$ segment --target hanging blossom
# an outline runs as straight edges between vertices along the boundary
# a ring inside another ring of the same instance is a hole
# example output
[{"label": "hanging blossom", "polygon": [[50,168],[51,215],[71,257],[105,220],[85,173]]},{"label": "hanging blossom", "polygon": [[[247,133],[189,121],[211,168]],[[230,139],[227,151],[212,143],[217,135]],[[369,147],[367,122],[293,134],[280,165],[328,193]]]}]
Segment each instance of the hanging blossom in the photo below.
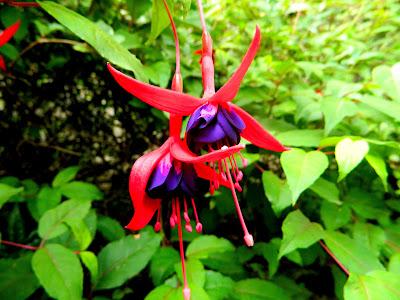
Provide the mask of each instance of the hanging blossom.
[{"label": "hanging blossom", "polygon": [[[4,45],[14,36],[18,29],[20,25],[20,20],[18,20],[18,21],[4,30],[0,33],[0,47]],[[0,70],[2,70],[4,72],[8,71],[7,70],[4,58],[0,54]]]},{"label": "hanging blossom", "polygon": [[[205,194],[211,186],[210,182],[218,182],[222,185],[229,186],[229,182],[214,170],[205,164],[224,159],[243,149],[244,145],[236,145],[198,156],[191,152],[186,145],[180,138],[180,134],[182,127],[182,116],[177,114],[170,114],[170,136],[161,147],[139,158],[134,164],[131,171],[129,182],[129,190],[134,208],[134,216],[126,227],[131,230],[139,230],[148,224],[155,214],[157,214],[156,221],[154,228],[156,232],[161,230],[161,219],[162,213],[161,209],[165,209],[169,214],[169,224],[171,228],[178,227],[179,245],[183,278],[183,295],[185,300],[190,300],[190,289],[188,285],[185,265],[182,226],[182,214],[185,224],[184,229],[189,232],[193,231],[188,207],[192,207],[196,225],[195,228],[198,233],[202,232],[203,226],[199,219],[196,207],[195,199]],[[174,22],[165,0],[164,4],[171,22],[176,45],[176,68],[172,83],[171,90],[182,93],[183,83],[180,71],[180,61],[179,42]]]}]

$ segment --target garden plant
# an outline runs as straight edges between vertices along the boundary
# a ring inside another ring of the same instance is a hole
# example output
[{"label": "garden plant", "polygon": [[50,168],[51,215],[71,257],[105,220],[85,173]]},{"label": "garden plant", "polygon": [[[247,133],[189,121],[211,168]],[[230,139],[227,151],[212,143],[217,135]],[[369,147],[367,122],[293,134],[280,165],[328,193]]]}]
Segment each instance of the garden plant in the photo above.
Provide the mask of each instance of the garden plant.
[{"label": "garden plant", "polygon": [[395,0],[242,0],[104,0],[16,1],[0,0],[0,299],[144,299],[148,300],[299,299],[400,300],[400,3]]}]

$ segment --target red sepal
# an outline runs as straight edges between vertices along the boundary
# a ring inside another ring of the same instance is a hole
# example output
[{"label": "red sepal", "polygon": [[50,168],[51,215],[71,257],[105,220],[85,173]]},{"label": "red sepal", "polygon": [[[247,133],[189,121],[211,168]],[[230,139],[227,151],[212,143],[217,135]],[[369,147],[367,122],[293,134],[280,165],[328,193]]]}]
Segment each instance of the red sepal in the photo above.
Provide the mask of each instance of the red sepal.
[{"label": "red sepal", "polygon": [[147,183],[154,169],[162,157],[163,157],[168,153],[172,139],[168,139],[160,148],[144,155],[135,162],[132,168],[129,181],[129,190],[134,210],[134,216],[125,228],[132,230],[139,230],[146,226],[151,219],[158,208],[160,207],[161,201],[160,199],[153,199],[148,196],[146,192]]},{"label": "red sepal", "polygon": [[245,129],[241,132],[241,136],[253,144],[259,147],[264,149],[278,152],[283,152],[289,149],[284,146],[268,132],[266,131],[260,123],[249,114],[237,105],[231,104],[231,108],[237,113],[246,125]]},{"label": "red sepal", "polygon": [[10,26],[0,33],[0,46],[2,46],[8,42],[14,35],[17,31],[20,25],[20,20],[17,21],[17,22]]},{"label": "red sepal", "polygon": [[107,66],[111,74],[121,87],[142,101],[158,109],[174,114],[185,116],[190,115],[197,108],[202,105],[205,101],[187,94],[176,92],[171,90],[165,89],[141,82],[122,73],[114,68],[108,62]]},{"label": "red sepal", "polygon": [[256,31],[250,46],[243,59],[239,67],[227,82],[209,99],[210,102],[214,102],[219,103],[231,101],[234,99],[238,92],[240,87],[240,84],[252,62],[257,52],[260,45],[261,36],[259,27],[256,25]]},{"label": "red sepal", "polygon": [[3,70],[1,71],[6,72],[7,70],[6,66],[5,61],[2,55],[0,55],[0,70]]},{"label": "red sepal", "polygon": [[183,162],[188,163],[202,163],[216,161],[226,158],[238,152],[243,149],[244,149],[244,145],[236,145],[223,150],[216,150],[203,155],[198,156],[191,152],[183,141],[177,141],[173,143],[172,142],[170,151],[172,156],[176,159]]}]

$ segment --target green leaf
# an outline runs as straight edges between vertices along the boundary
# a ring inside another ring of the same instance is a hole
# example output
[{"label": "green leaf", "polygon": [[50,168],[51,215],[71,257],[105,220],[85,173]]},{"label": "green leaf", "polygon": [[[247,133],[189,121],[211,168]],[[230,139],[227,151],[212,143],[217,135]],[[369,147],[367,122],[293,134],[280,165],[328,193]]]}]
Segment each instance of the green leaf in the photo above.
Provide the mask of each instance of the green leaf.
[{"label": "green leaf", "polygon": [[265,280],[257,279],[246,279],[236,283],[232,294],[232,298],[238,300],[277,300],[275,299],[284,300],[289,300],[290,298],[286,291],[273,283]]},{"label": "green leaf", "polygon": [[353,237],[355,241],[364,246],[368,248],[375,256],[379,257],[381,248],[385,244],[386,240],[386,234],[382,228],[368,223],[356,222],[353,227]]},{"label": "green leaf", "polygon": [[0,208],[13,196],[18,194],[22,192],[24,189],[23,187],[19,187],[17,188],[6,184],[0,183]]},{"label": "green leaf", "polygon": [[240,261],[241,256],[235,251],[228,251],[224,252],[218,252],[209,254],[207,258],[202,258],[201,261],[207,268],[217,271],[225,275],[227,275],[233,278],[243,278],[246,274],[245,270],[241,264]]},{"label": "green leaf", "polygon": [[369,150],[369,146],[367,142],[363,140],[353,141],[349,138],[345,138],[338,143],[335,148],[335,156],[338,164],[339,170],[339,174],[338,181],[343,180],[363,159]]},{"label": "green leaf", "polygon": [[399,288],[400,282],[400,276],[396,276],[395,274],[383,271],[375,271],[365,275],[359,275],[352,272],[344,288],[344,300],[364,300],[387,299],[400,299],[400,292]]},{"label": "green leaf", "polygon": [[191,242],[188,246],[186,252],[186,256],[189,258],[207,258],[210,254],[229,251],[234,251],[234,246],[228,240],[211,235],[202,235]]},{"label": "green leaf", "polygon": [[88,213],[91,205],[90,202],[86,201],[83,202],[78,200],[69,200],[64,202],[55,208],[50,210],[45,213],[39,221],[39,227],[38,232],[40,237],[44,239],[48,239],[53,238],[62,234],[68,229],[66,225],[75,224],[81,221]]},{"label": "green leaf", "polygon": [[64,184],[69,182],[74,179],[79,170],[79,167],[77,166],[71,166],[62,170],[57,174],[53,180],[52,185],[54,187],[58,187],[63,185]]},{"label": "green leaf", "polygon": [[206,280],[204,288],[205,290],[212,300],[220,300],[229,299],[229,295],[230,295],[234,287],[234,283],[232,279],[217,272],[211,271],[206,271]]},{"label": "green leaf", "polygon": [[368,219],[379,219],[379,218],[389,214],[389,212],[386,208],[384,203],[381,198],[379,198],[374,194],[364,190],[360,188],[353,188],[348,193],[345,198],[345,203],[351,206],[351,207],[358,215]]},{"label": "green leaf", "polygon": [[74,199],[87,200],[99,200],[103,199],[103,194],[99,189],[98,187],[92,184],[84,182],[78,181],[74,181],[64,184],[60,189],[62,194],[66,196],[67,197]]},{"label": "green leaf", "polygon": [[[202,263],[197,259],[193,258],[190,258],[185,261],[186,273],[188,284],[190,286],[196,285],[195,286],[203,288],[205,283],[205,271]],[[180,281],[183,285],[182,266],[180,262],[175,264],[175,270]]]},{"label": "green leaf", "polygon": [[[165,8],[163,2],[163,0],[153,0],[152,9],[151,27],[151,31],[149,39],[151,41],[155,40],[164,29],[169,26],[170,22]],[[167,3],[170,10],[173,15],[173,9],[172,2],[171,0],[167,0]]]},{"label": "green leaf", "polygon": [[159,286],[152,290],[145,298],[145,300],[178,300],[183,299],[182,293],[182,289],[177,289],[168,285],[163,285]]},{"label": "green leaf", "polygon": [[293,130],[280,133],[276,135],[276,138],[283,144],[287,146],[300,147],[318,147],[320,142],[323,137],[323,130],[315,129],[303,129],[301,130]]},{"label": "green leaf", "polygon": [[326,228],[330,230],[334,230],[340,228],[350,222],[351,218],[351,210],[348,204],[339,205],[325,201],[323,201],[321,207],[320,215],[321,213],[321,218]]},{"label": "green leaf", "polygon": [[333,253],[336,257],[350,272],[360,274],[364,274],[374,270],[384,270],[384,268],[376,256],[371,253],[368,248],[357,242],[346,235],[338,232],[332,231],[325,231],[324,240],[327,246]]},{"label": "green leaf", "polygon": [[389,265],[388,266],[388,270],[392,273],[394,273],[400,275],[400,252],[396,253],[390,257]]},{"label": "green leaf", "polygon": [[270,279],[274,276],[278,269],[279,265],[279,250],[281,242],[279,238],[274,238],[268,243],[257,243],[255,246],[258,252],[265,258],[268,263],[268,272]]},{"label": "green leaf", "polygon": [[160,285],[164,281],[171,275],[175,272],[174,265],[179,262],[180,258],[179,254],[176,250],[171,247],[163,247],[158,249],[156,253],[152,258],[150,264],[150,274],[153,282],[155,286]]},{"label": "green leaf", "polygon": [[279,258],[291,252],[296,249],[301,248],[307,248],[319,240],[323,238],[324,231],[321,225],[317,223],[311,222],[304,216],[300,210],[297,210],[290,213],[285,219],[282,226],[283,237],[279,252]]},{"label": "green leaf", "polygon": [[314,183],[322,174],[328,166],[328,159],[326,155],[319,151],[313,151],[306,153],[305,151],[298,149],[294,149],[281,154],[281,163],[287,178],[290,189],[292,193],[292,204],[295,204],[300,194]]},{"label": "green leaf", "polygon": [[372,153],[370,151],[365,157],[367,161],[370,165],[375,171],[380,178],[384,187],[385,191],[388,191],[388,182],[387,184],[388,173],[386,168],[386,164],[384,159],[376,153]]},{"label": "green leaf", "polygon": [[288,185],[286,181],[281,180],[277,175],[270,171],[265,171],[262,175],[262,180],[264,188],[265,194],[270,203],[275,215],[280,216],[281,212],[285,209],[291,205],[291,193]]},{"label": "green leaf", "polygon": [[59,4],[49,1],[38,1],[41,7],[63,25],[65,26],[80,38],[92,46],[100,55],[114,64],[120,67],[134,72],[136,79],[147,82],[147,78],[142,65],[138,59],[126,49],[119,44],[114,38],[104,31],[97,25],[88,19],[69,9]]},{"label": "green leaf", "polygon": [[123,228],[122,227],[119,222],[109,217],[99,215],[98,220],[97,226],[97,230],[103,235],[103,237],[110,241],[118,240],[125,236],[125,233]]},{"label": "green leaf", "polygon": [[346,117],[355,115],[357,111],[357,106],[352,102],[347,100],[343,100],[339,98],[331,98],[329,97],[324,99],[321,105],[322,110],[325,118],[325,135],[328,135],[334,128],[337,125]]},{"label": "green leaf", "polygon": [[400,103],[395,102],[386,100],[380,97],[373,96],[367,95],[362,95],[358,100],[365,104],[386,115],[392,118],[399,123],[400,119]]},{"label": "green leaf", "polygon": [[50,244],[36,251],[32,259],[32,267],[40,282],[50,297],[51,297],[63,300],[74,300],[82,298],[83,280],[83,273],[81,265],[76,255],[68,249],[58,244]]},{"label": "green leaf", "polygon": [[378,66],[373,69],[372,74],[372,80],[381,87],[382,91],[394,100],[400,101],[400,62],[391,67],[384,65]]},{"label": "green leaf", "polygon": [[81,251],[79,254],[81,259],[83,263],[89,271],[91,276],[91,281],[92,285],[95,285],[97,281],[98,275],[98,261],[96,256],[93,252],[87,251]]},{"label": "green leaf", "polygon": [[38,196],[37,194],[37,199],[33,199],[28,202],[28,207],[31,213],[35,220],[39,220],[43,215],[47,211],[51,209],[56,207],[61,201],[62,197],[61,193],[59,189],[52,188],[48,186],[45,186],[40,189]]},{"label": "green leaf", "polygon": [[67,222],[68,226],[70,227],[73,234],[75,238],[79,245],[79,250],[85,250],[89,246],[93,239],[93,237],[89,229],[83,220],[79,220],[81,221],[71,222]]},{"label": "green leaf", "polygon": [[98,282],[95,288],[98,290],[114,288],[122,285],[126,281],[139,273],[148,263],[153,255],[159,247],[161,237],[149,231],[150,232],[141,232],[139,239],[131,235],[110,243],[101,250],[98,256],[99,270]]},{"label": "green leaf", "polygon": [[5,299],[22,300],[26,299],[39,287],[39,283],[35,275],[32,270],[31,264],[32,254],[28,254],[21,257],[17,259],[0,259],[0,299]]},{"label": "green leaf", "polygon": [[321,177],[310,187],[310,189],[322,198],[332,203],[339,204],[341,204],[339,193],[339,190],[335,184]]}]

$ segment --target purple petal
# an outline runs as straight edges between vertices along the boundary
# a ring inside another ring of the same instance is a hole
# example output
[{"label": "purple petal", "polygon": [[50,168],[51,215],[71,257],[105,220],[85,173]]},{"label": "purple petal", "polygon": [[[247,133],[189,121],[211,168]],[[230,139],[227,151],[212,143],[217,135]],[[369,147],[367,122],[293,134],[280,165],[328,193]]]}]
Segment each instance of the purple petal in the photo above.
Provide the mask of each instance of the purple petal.
[{"label": "purple petal", "polygon": [[196,110],[191,116],[189,119],[186,130],[187,132],[192,129],[197,128],[203,128],[209,125],[212,121],[216,115],[218,110],[218,106],[212,104],[206,103],[208,104],[203,105],[197,109]]},{"label": "purple petal", "polygon": [[218,112],[217,117],[218,123],[222,128],[226,134],[232,144],[237,144],[240,140],[240,136],[233,126],[228,120],[225,116],[224,112],[223,114],[224,109],[220,109],[223,111]]},{"label": "purple petal", "polygon": [[171,158],[169,154],[168,154],[162,159],[161,159],[152,174],[147,188],[149,191],[153,190],[158,187],[159,187],[164,184],[173,166]]},{"label": "purple petal", "polygon": [[223,108],[221,108],[225,116],[233,126],[234,126],[240,131],[244,130],[244,129],[246,126],[244,122],[240,117],[233,109],[227,110]]},{"label": "purple petal", "polygon": [[224,138],[226,135],[223,129],[218,123],[219,122],[215,122],[215,123],[201,130],[193,137],[193,141],[199,143],[213,143],[218,141]]}]

